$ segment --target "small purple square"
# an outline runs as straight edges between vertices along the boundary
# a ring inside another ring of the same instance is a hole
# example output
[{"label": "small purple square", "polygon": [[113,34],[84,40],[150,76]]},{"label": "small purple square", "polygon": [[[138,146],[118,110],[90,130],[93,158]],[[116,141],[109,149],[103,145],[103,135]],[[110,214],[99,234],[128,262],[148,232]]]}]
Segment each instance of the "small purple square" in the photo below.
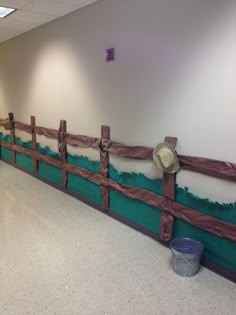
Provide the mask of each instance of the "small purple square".
[{"label": "small purple square", "polygon": [[107,49],[106,52],[106,60],[107,62],[112,61],[116,60],[115,59],[115,49],[113,48],[109,48],[111,49]]}]

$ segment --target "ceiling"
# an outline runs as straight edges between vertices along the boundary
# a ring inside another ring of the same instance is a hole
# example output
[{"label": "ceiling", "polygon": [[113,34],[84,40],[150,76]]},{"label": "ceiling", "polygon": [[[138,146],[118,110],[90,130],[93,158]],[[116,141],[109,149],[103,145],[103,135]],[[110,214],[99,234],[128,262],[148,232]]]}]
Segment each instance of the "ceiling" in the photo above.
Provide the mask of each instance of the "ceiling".
[{"label": "ceiling", "polygon": [[39,26],[77,10],[87,5],[94,3],[99,0],[0,0],[0,6],[3,6],[17,9],[17,11],[2,19],[0,17],[0,43],[17,36],[23,33],[33,29]]}]

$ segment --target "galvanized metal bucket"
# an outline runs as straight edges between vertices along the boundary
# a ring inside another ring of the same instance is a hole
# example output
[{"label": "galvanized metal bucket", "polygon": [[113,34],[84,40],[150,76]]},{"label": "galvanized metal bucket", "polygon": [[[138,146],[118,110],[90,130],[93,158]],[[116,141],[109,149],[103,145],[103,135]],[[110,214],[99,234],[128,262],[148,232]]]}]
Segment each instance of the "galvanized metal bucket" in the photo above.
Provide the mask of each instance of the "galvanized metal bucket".
[{"label": "galvanized metal bucket", "polygon": [[193,276],[197,274],[200,268],[200,262],[202,255],[204,247],[203,247],[202,243],[198,242],[198,241],[187,238],[178,238],[171,241],[170,246],[172,253],[172,266],[175,273],[181,276],[188,277],[189,277]]}]

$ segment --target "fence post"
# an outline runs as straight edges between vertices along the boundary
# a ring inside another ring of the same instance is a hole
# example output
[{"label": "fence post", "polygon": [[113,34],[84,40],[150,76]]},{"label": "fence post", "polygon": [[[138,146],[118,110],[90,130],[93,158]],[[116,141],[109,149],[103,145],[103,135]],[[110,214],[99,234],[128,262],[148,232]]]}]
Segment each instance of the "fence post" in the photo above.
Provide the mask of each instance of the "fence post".
[{"label": "fence post", "polygon": [[[35,151],[37,151],[37,140],[36,135],[37,137],[35,130],[36,123],[36,119],[35,116],[31,116],[31,125],[32,141],[32,149]],[[38,163],[37,159],[33,158],[33,166],[34,174],[36,177],[38,168]]]},{"label": "fence post", "polygon": [[[110,130],[109,126],[102,126],[101,129],[101,136],[100,155],[100,172],[102,176],[107,178],[108,177],[109,157],[109,152],[104,150],[104,146],[105,142],[110,140]],[[104,186],[101,186],[101,199],[102,203],[101,205],[103,210],[108,210],[109,206],[109,188]]]},{"label": "fence post", "polygon": [[[11,126],[10,134],[11,138],[11,142],[13,146],[15,143],[15,134],[14,119],[14,115],[13,113],[9,113],[8,115]],[[13,149],[12,151],[12,155],[13,163],[16,164],[16,153]]]},{"label": "fence post", "polygon": [[[167,242],[171,240],[173,232],[174,216],[167,212],[162,210],[160,220],[160,239],[165,242]],[[173,201],[175,200],[175,192],[176,174],[171,174],[163,172],[162,189],[162,195]],[[173,137],[165,137],[164,141],[170,144],[175,148],[175,147],[177,143],[177,138]]]},{"label": "fence post", "polygon": [[[67,124],[65,120],[61,120],[60,123],[58,134],[58,147],[62,162],[63,162],[64,165],[67,161],[66,159],[67,153],[67,146],[65,140],[65,134],[67,131]],[[66,188],[67,182],[67,173],[65,169],[63,167],[62,169],[62,182],[63,188]]]}]

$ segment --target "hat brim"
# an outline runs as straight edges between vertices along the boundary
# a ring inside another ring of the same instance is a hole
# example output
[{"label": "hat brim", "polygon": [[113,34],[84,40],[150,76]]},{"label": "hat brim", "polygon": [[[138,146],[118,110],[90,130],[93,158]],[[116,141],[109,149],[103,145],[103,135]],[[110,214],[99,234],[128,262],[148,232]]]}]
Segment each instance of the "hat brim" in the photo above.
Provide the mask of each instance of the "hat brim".
[{"label": "hat brim", "polygon": [[[167,173],[176,173],[179,169],[180,166],[179,165],[178,157],[174,148],[172,145],[166,142],[164,142],[159,144],[154,148],[153,153],[153,159],[156,164],[158,168]],[[173,156],[174,160],[174,165],[169,168],[164,168],[162,164],[161,164],[159,159],[157,156],[158,152],[164,148],[168,148],[171,152]]]}]

